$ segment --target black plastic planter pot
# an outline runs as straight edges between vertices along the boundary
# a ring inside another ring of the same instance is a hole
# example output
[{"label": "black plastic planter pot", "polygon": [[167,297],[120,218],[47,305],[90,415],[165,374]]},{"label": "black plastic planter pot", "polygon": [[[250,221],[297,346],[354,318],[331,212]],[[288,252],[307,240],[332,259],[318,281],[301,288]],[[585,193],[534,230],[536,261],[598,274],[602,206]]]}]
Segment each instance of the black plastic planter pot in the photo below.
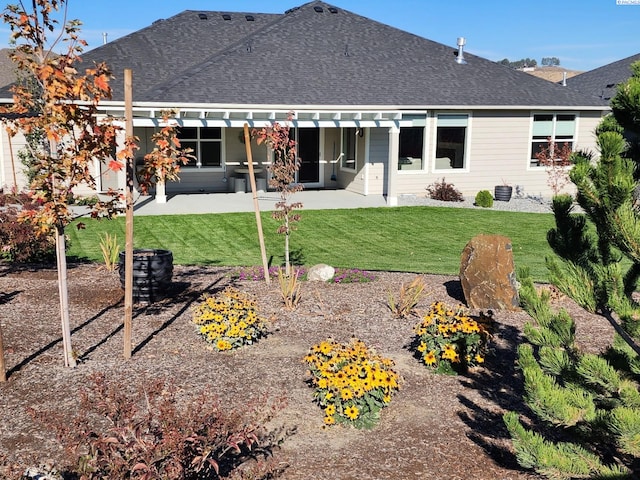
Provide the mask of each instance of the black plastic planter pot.
[{"label": "black plastic planter pot", "polygon": [[496,185],[494,191],[494,199],[497,201],[506,201],[506,202],[510,201],[512,194],[512,187],[503,185]]},{"label": "black plastic planter pot", "polygon": [[[172,252],[168,250],[148,249],[139,249],[133,251],[133,301],[151,303],[161,298],[170,285],[172,280],[173,266],[173,257]],[[125,289],[125,252],[119,253],[119,270],[121,286]]]}]

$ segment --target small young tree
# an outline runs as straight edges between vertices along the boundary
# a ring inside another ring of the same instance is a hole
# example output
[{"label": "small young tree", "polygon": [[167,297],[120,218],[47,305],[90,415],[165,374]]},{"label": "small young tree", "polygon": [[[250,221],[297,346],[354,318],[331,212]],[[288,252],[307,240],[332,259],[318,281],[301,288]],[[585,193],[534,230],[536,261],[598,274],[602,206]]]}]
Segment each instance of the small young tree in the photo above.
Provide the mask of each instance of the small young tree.
[{"label": "small young tree", "polygon": [[[79,21],[65,21],[61,26],[61,33],[52,43],[48,43],[48,34],[55,31],[59,23],[53,16],[62,9],[66,11],[66,0],[33,0],[31,11],[22,4],[7,6],[2,18],[11,30],[11,41],[16,45],[10,57],[21,72],[30,81],[13,86],[14,104],[4,111],[13,115],[10,125],[12,133],[21,132],[25,135],[42,135],[42,142],[27,142],[33,175],[30,187],[34,198],[42,207],[37,210],[24,210],[24,219],[35,225],[41,235],[55,235],[65,365],[74,367],[76,363],[71,346],[68,304],[65,229],[74,217],[68,205],[75,188],[81,185],[95,188],[96,182],[91,174],[93,162],[97,159],[108,159],[108,167],[116,171],[123,167],[122,162],[112,155],[116,147],[116,137],[119,127],[109,119],[99,117],[97,108],[100,101],[111,99],[110,72],[105,63],[88,66],[82,74],[78,71],[81,52],[86,43],[78,37]],[[111,217],[120,210],[122,197],[119,192],[109,191],[107,200],[97,202],[92,211],[93,217]],[[62,43],[66,44],[66,51],[60,55],[53,52]]]},{"label": "small young tree", "polygon": [[[295,223],[300,220],[300,215],[293,212],[297,209],[302,208],[302,203],[298,202],[289,203],[291,196],[303,189],[302,185],[296,182],[296,173],[299,168],[299,160],[296,153],[296,141],[290,138],[290,128],[288,124],[283,125],[274,121],[271,126],[253,130],[253,134],[257,139],[258,146],[263,143],[273,152],[274,157],[269,169],[271,176],[269,183],[271,187],[276,189],[280,196],[280,200],[276,205],[276,210],[272,213],[273,218],[281,222],[278,232],[285,236],[285,273],[288,278],[291,274],[290,257],[290,234],[295,228]],[[293,113],[289,113],[289,122],[293,117]]]},{"label": "small young tree", "polygon": [[540,151],[535,155],[541,166],[544,166],[547,173],[547,183],[552,190],[554,197],[560,193],[562,189],[571,183],[569,176],[569,168],[572,164],[571,156],[572,152],[571,146],[565,142],[561,147],[555,142],[549,138],[546,146],[541,146]]}]

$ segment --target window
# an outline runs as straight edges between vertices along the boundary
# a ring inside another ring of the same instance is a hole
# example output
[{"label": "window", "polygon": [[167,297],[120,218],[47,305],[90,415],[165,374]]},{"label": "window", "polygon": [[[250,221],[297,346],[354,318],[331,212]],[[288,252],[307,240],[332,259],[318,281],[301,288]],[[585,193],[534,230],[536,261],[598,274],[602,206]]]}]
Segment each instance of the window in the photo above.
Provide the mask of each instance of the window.
[{"label": "window", "polygon": [[536,154],[540,152],[542,148],[547,148],[549,139],[561,147],[566,143],[569,148],[573,149],[576,119],[576,115],[572,114],[533,114],[532,140],[531,145],[530,166],[540,166]]},{"label": "window", "polygon": [[342,143],[342,149],[341,168],[355,171],[357,164],[357,136],[360,130],[355,128],[343,128]]},{"label": "window", "polygon": [[218,168],[222,167],[222,129],[218,127],[182,127],[178,129],[178,137],[183,148],[192,148],[194,159],[190,159],[189,163],[185,165],[185,168],[201,168],[205,167]]},{"label": "window", "polygon": [[442,114],[437,116],[436,152],[435,165],[435,170],[448,169],[461,169],[466,168],[466,143],[468,120],[468,115],[464,114]]},{"label": "window", "polygon": [[398,170],[422,170],[424,158],[423,154],[424,140],[424,127],[401,127],[399,135],[399,143]]}]

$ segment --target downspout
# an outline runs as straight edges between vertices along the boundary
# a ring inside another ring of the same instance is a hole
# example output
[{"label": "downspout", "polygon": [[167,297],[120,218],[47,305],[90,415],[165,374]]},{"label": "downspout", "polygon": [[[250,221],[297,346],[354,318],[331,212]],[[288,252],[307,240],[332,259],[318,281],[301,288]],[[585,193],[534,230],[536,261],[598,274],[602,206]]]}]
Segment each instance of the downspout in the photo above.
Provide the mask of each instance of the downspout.
[{"label": "downspout", "polygon": [[370,176],[369,178],[370,170],[370,136],[371,128],[367,127],[365,130],[365,143],[364,160],[365,158],[364,167],[364,176],[363,195],[367,196],[369,193],[369,186]]}]

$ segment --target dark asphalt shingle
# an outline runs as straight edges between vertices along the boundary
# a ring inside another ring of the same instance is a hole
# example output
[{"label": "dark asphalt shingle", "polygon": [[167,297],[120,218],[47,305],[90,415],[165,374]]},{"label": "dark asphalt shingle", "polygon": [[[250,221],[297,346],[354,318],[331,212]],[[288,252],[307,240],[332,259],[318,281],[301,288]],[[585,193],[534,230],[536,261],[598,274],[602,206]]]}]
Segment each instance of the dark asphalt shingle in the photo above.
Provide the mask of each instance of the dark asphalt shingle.
[{"label": "dark asphalt shingle", "polygon": [[[114,100],[123,100],[123,69],[133,69],[133,92],[135,101],[240,105],[245,104],[299,106],[304,105],[422,107],[446,106],[547,107],[601,106],[598,99],[577,90],[560,86],[465,52],[466,66],[455,62],[455,47],[434,42],[319,1],[314,1],[282,14],[266,14],[252,13],[253,21],[247,21],[247,13],[186,11],[85,53],[83,62],[105,61],[114,71]],[[200,19],[200,13],[206,14],[206,19]],[[223,19],[224,14],[230,15],[230,20]],[[456,39],[452,33],[452,46]]]},{"label": "dark asphalt shingle", "polygon": [[610,99],[616,94],[617,85],[624,82],[630,78],[632,74],[630,67],[632,63],[640,61],[640,54],[637,54],[578,75],[572,78],[567,81],[569,87],[595,97],[608,104]]}]

